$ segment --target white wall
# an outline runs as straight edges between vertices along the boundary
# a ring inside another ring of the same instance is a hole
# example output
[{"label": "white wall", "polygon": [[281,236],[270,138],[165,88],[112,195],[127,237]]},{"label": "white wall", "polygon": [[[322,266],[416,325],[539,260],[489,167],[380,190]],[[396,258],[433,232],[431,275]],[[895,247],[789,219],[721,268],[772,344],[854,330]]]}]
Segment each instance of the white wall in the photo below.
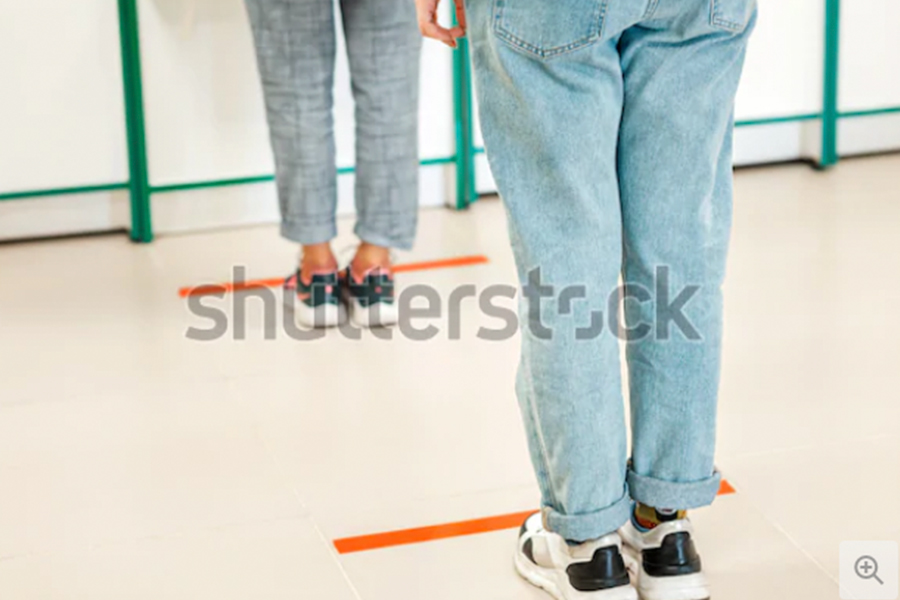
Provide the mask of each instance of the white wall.
[{"label": "white wall", "polygon": [[[12,0],[0,3],[0,195],[25,190],[79,187],[123,182],[129,179],[116,3],[109,0]],[[271,174],[273,168],[251,38],[243,0],[138,0],[144,83],[149,170],[152,186],[173,185]],[[737,104],[737,120],[781,118],[822,111],[824,0],[760,0],[760,20],[751,45]],[[842,10],[840,109],[847,112],[900,106],[900,37],[894,32],[900,19],[898,0],[844,0]],[[129,222],[126,192],[0,201],[0,239],[127,227]],[[276,220],[278,211],[272,183],[154,194],[153,215],[157,233]],[[440,158],[454,155],[452,52],[435,42],[425,42],[422,68],[421,158]],[[734,155],[738,165],[818,156],[821,140],[818,121],[739,127]],[[843,155],[900,148],[900,114],[841,119],[839,149]],[[353,165],[353,112],[348,71],[341,41],[337,69],[336,132],[339,166]],[[437,206],[453,195],[453,165],[422,167],[421,204]],[[477,189],[483,192],[495,189],[483,154],[477,158]],[[352,212],[352,175],[344,175],[340,181],[340,212]],[[476,145],[482,144],[476,116]]]},{"label": "white wall", "polygon": [[[272,173],[274,168],[268,138],[261,87],[259,81],[244,0],[139,0],[150,181],[154,186],[258,176]],[[259,184],[239,190],[197,190],[155,195],[152,201],[156,232],[277,220],[277,206],[273,184]],[[454,152],[451,51],[428,43],[423,54],[421,79],[420,156],[424,159],[451,156]],[[338,166],[345,167],[354,165],[354,111],[343,34],[339,34],[336,74],[335,120]],[[434,167],[423,170],[421,197],[423,205],[439,205],[445,201],[444,168]],[[353,213],[352,176],[342,176],[339,188],[339,213]]]},{"label": "white wall", "polygon": [[[139,0],[144,75],[144,86],[151,182],[158,185],[269,174],[273,168],[265,120],[262,95],[253,52],[252,40],[243,0]],[[450,156],[453,152],[451,53],[429,43],[423,56],[422,83],[423,98],[420,140],[422,158]],[[352,166],[354,162],[354,112],[343,36],[339,35],[336,77],[336,139],[339,166]]]},{"label": "white wall", "polygon": [[[22,48],[20,53],[0,51],[0,73],[3,83],[0,106],[0,194],[16,191],[124,182],[129,179],[116,3],[109,0],[32,0],[27,3],[4,2],[0,10],[0,48]],[[152,187],[271,175],[273,164],[248,20],[243,0],[138,0],[149,174]],[[277,221],[275,186],[266,183],[155,194],[152,201],[156,233]],[[0,239],[124,227],[129,223],[121,192],[85,195],[0,202]],[[448,158],[455,153],[451,50],[430,42],[424,46],[421,75],[420,158]],[[343,38],[339,33],[335,112],[338,165],[345,168],[354,164],[354,114]],[[446,203],[455,179],[451,165],[422,167],[420,194],[422,205],[435,206]],[[353,213],[353,174],[339,178],[339,213]],[[71,219],[74,205],[85,209],[78,219]]]},{"label": "white wall", "polygon": [[889,107],[900,107],[900,7],[900,3],[895,0],[844,0],[841,10],[841,36],[840,59],[841,74],[839,94],[841,111],[851,111]]},{"label": "white wall", "polygon": [[824,0],[758,0],[759,14],[757,25],[750,42],[742,80],[736,103],[736,117],[738,121],[753,119],[792,116],[820,112],[823,83],[824,27]]},{"label": "white wall", "polygon": [[[29,0],[25,2],[0,2],[0,194],[41,189],[68,188],[126,182],[128,175],[122,81],[116,3],[108,0]],[[124,227],[128,221],[121,192],[92,195],[82,214],[73,214],[87,196],[0,202],[0,238]]]},{"label": "white wall", "polygon": [[[841,112],[852,112],[886,108],[900,108],[900,36],[897,31],[900,20],[900,3],[895,0],[851,0],[842,3],[840,60],[841,74],[839,93],[839,103]],[[839,126],[839,152],[844,155],[865,153],[895,149],[900,145],[900,114],[890,114],[842,119]]]}]

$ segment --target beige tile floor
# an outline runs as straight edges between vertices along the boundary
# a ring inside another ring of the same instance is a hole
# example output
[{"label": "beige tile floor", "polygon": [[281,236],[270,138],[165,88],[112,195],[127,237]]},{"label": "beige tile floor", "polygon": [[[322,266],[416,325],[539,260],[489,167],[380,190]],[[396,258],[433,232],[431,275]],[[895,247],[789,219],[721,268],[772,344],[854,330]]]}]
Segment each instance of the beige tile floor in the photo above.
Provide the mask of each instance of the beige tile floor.
[{"label": "beige tile floor", "polygon": [[[295,252],[271,226],[164,238],[149,246],[136,246],[117,236],[0,246],[0,599],[191,599],[537,600],[545,596],[516,579],[510,565],[515,530],[338,556],[330,542],[338,538],[528,510],[538,503],[512,389],[518,341],[488,342],[475,338],[476,329],[489,322],[470,301],[463,305],[461,340],[448,340],[446,321],[433,341],[381,340],[369,335],[354,343],[333,332],[317,342],[297,342],[282,334],[267,341],[259,301],[250,308],[246,340],[190,341],[185,329],[206,326],[176,294],[180,286],[229,280],[233,265],[243,265],[252,279],[289,272]],[[735,229],[727,292],[727,337],[720,421],[719,464],[738,491],[694,515],[716,599],[837,599],[838,543],[848,539],[900,539],[900,219],[900,156],[848,160],[827,174],[794,165],[738,172]],[[431,283],[445,297],[460,284],[513,283],[512,265],[500,203],[486,199],[467,212],[425,211],[418,246],[403,261],[485,253],[488,265],[404,274],[400,285]],[[352,242],[346,220],[337,247]],[[230,298],[209,303],[232,308]]]}]

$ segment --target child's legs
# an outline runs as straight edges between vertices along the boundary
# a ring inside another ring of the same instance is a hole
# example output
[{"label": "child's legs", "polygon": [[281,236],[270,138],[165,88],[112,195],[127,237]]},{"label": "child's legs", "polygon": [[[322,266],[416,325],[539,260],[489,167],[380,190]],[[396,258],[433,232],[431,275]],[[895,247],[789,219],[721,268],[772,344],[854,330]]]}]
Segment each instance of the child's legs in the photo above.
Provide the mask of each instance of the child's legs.
[{"label": "child's legs", "polygon": [[415,7],[411,0],[342,0],[341,4],[356,110],[356,203],[358,214],[356,233],[365,242],[382,247],[407,249],[412,246],[416,231],[418,208],[418,126],[419,58],[422,41],[417,25]]},{"label": "child's legs", "polygon": [[331,0],[246,0],[255,40],[259,70],[262,80],[271,140],[276,166],[276,176],[282,219],[282,236],[305,245],[319,244],[335,238],[336,175],[332,109],[333,105],[333,77],[335,58],[334,11]]}]

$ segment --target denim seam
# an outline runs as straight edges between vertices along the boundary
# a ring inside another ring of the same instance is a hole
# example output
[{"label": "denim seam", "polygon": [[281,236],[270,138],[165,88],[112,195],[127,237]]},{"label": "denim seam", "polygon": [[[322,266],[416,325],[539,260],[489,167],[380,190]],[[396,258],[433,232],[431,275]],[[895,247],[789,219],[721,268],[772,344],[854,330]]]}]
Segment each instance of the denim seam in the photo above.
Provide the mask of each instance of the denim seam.
[{"label": "denim seam", "polygon": [[658,7],[659,0],[650,0],[650,1],[644,15],[643,14],[643,19],[650,19],[653,15]]},{"label": "denim seam", "polygon": [[[503,27],[501,23],[502,8],[496,8],[493,16],[494,22],[493,29],[496,35],[513,46],[526,51],[541,58],[549,58],[572,52],[597,42],[602,39],[605,22],[608,0],[603,0],[598,15],[597,32],[582,37],[568,44],[549,48],[540,48],[518,37]],[[496,7],[500,3],[495,0],[494,5]]]},{"label": "denim seam", "polygon": [[720,0],[711,0],[711,11],[710,18],[711,24],[735,31],[741,30],[744,26],[744,25],[723,18],[719,16],[719,4]]},{"label": "denim seam", "polygon": [[544,470],[547,476],[550,480],[545,487],[550,492],[553,505],[553,510],[559,510],[561,507],[553,485],[554,478],[552,472],[549,458],[549,454],[544,437],[539,416],[534,401],[535,395],[529,390],[528,398],[529,408],[535,427],[535,432],[540,446],[541,454],[544,464]]},{"label": "denim seam", "polygon": [[743,25],[724,19],[717,17],[713,19],[713,24],[732,30],[737,31],[741,30]]},{"label": "denim seam", "polygon": [[532,393],[529,398],[529,404],[536,427],[537,436],[541,449],[541,453],[544,464],[546,475],[550,480],[547,487],[551,492],[551,499],[554,506],[554,510],[558,510],[560,504],[553,484],[555,479],[553,475],[549,459],[549,455],[540,422],[534,402],[534,397]]},{"label": "denim seam", "polygon": [[602,39],[605,31],[606,20],[608,5],[609,0],[603,0],[600,7],[598,21],[598,34],[597,38],[598,40]]}]

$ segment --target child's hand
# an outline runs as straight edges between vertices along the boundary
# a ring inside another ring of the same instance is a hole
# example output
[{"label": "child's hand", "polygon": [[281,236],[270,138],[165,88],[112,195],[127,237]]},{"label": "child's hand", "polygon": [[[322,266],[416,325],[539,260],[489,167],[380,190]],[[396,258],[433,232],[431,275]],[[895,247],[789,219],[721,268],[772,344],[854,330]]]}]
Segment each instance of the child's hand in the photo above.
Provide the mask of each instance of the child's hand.
[{"label": "child's hand", "polygon": [[466,20],[464,0],[454,0],[458,25],[449,29],[445,28],[438,24],[437,17],[437,11],[440,0],[415,0],[420,31],[426,37],[438,40],[453,48],[457,48],[457,39],[466,35]]}]

